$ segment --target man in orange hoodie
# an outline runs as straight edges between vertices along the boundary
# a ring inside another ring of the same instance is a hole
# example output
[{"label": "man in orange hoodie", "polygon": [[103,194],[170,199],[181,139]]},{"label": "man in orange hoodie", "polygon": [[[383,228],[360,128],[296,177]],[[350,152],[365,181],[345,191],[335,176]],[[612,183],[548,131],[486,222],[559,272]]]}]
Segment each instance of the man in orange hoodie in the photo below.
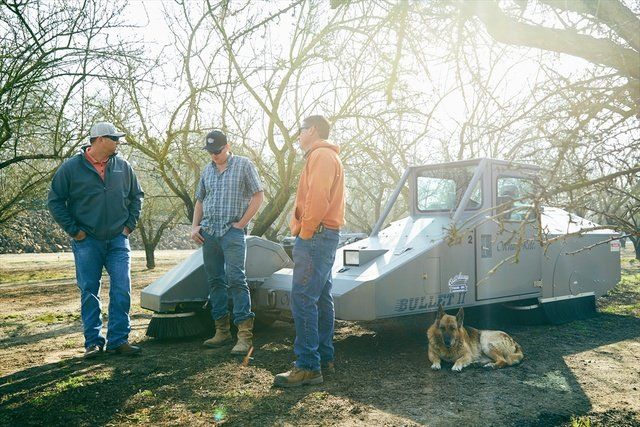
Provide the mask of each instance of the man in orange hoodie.
[{"label": "man in orange hoodie", "polygon": [[338,146],[327,141],[330,130],[330,122],[324,116],[310,116],[304,120],[299,132],[298,140],[305,157],[305,164],[300,179],[295,202],[295,209],[291,224],[292,235],[296,237],[292,253],[294,262],[291,304],[296,332],[294,351],[297,359],[292,370],[275,376],[274,386],[291,387],[307,384],[318,384],[323,382],[321,367],[327,371],[333,371],[334,349],[333,345],[334,323],[334,306],[331,294],[332,282],[332,269],[338,244],[340,227],[344,225],[344,173],[342,164],[338,156],[340,150]]}]

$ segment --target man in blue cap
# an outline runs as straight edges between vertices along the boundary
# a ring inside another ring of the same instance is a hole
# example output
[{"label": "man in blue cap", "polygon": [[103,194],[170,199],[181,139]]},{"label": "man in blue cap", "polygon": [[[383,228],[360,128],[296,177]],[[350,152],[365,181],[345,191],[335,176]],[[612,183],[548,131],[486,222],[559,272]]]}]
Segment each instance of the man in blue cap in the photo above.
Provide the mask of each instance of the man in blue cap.
[{"label": "man in blue cap", "polygon": [[[129,344],[130,322],[129,312],[131,287],[129,234],[134,230],[141,212],[143,193],[131,165],[117,154],[118,143],[125,133],[118,131],[112,123],[100,122],[93,125],[90,130],[90,146],[83,147],[81,152],[65,161],[54,175],[48,198],[48,207],[54,219],[72,239],[72,248],[75,261],[77,284],[81,293],[81,312],[85,341],[85,358],[92,358],[101,354],[106,346],[107,351],[115,354],[134,355],[141,351],[140,347]],[[102,318],[100,296],[101,278],[104,267],[110,277],[108,325],[106,339],[102,333]]]},{"label": "man in blue cap", "polygon": [[250,294],[245,274],[245,262],[246,252],[245,229],[263,202],[263,187],[254,165],[248,158],[232,154],[226,136],[222,131],[214,130],[206,136],[204,149],[210,153],[211,161],[203,170],[197,189],[191,235],[192,239],[203,246],[203,260],[210,290],[209,298],[212,316],[215,323],[215,336],[203,343],[208,347],[220,347],[231,341],[228,301],[230,295],[233,302],[233,321],[238,329],[236,345],[231,350],[232,354],[246,354],[252,346],[252,336],[254,314],[251,310]]}]

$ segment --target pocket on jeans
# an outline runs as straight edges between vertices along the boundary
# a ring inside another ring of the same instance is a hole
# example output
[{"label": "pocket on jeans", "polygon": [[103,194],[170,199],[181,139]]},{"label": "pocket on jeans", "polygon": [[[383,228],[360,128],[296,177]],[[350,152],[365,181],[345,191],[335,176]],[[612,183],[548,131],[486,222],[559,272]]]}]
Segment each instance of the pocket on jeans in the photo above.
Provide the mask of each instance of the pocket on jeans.
[{"label": "pocket on jeans", "polygon": [[72,252],[76,253],[77,252],[85,252],[85,251],[90,249],[92,245],[88,245],[84,242],[87,242],[88,238],[88,236],[81,240],[77,240],[73,238],[71,240],[71,246]]},{"label": "pocket on jeans", "polygon": [[309,281],[312,271],[312,260],[313,256],[312,251],[311,240],[306,241],[302,239],[297,238],[292,251],[292,257],[294,262],[293,277],[293,284],[304,285]]},{"label": "pocket on jeans", "polygon": [[315,236],[309,239],[302,239],[301,237],[297,236],[296,237],[294,243],[294,247],[297,245],[303,246],[307,246],[311,244]]},{"label": "pocket on jeans", "polygon": [[231,226],[228,231],[224,234],[230,238],[235,239],[245,238],[245,234],[243,229],[239,229],[235,227]]}]

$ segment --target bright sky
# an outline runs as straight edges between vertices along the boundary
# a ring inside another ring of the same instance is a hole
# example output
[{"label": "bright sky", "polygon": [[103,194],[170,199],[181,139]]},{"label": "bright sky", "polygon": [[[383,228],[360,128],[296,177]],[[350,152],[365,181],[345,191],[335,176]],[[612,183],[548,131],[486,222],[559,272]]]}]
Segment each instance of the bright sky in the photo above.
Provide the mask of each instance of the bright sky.
[{"label": "bright sky", "polygon": [[157,43],[161,45],[167,44],[171,41],[170,34],[166,27],[163,9],[167,8],[170,10],[177,9],[175,2],[171,1],[155,0],[134,0],[129,1],[125,9],[127,20],[143,27],[138,30],[145,41]]}]

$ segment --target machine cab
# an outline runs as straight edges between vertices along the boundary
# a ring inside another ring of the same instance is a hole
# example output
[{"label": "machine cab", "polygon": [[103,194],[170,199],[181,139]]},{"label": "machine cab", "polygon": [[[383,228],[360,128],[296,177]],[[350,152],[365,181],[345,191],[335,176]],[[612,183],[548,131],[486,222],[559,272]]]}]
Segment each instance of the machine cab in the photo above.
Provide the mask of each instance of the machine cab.
[{"label": "machine cab", "polygon": [[491,159],[478,159],[467,161],[412,168],[408,178],[411,197],[410,211],[413,218],[440,216],[451,217],[450,227],[458,230],[466,236],[463,243],[473,247],[468,256],[475,258],[475,294],[477,302],[508,297],[529,298],[540,294],[542,249],[537,242],[538,228],[538,214],[533,205],[537,167]]}]

